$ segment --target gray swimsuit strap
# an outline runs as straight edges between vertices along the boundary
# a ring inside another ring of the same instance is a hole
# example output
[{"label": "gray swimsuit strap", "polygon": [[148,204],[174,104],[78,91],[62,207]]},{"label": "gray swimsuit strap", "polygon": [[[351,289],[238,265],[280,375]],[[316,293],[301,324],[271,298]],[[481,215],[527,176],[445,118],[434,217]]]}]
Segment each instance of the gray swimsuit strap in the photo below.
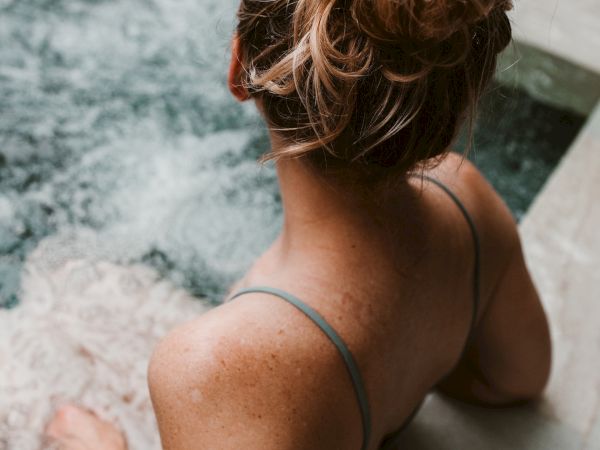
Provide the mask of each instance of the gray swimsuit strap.
[{"label": "gray swimsuit strap", "polygon": [[[230,300],[248,293],[264,293],[276,296],[290,303],[302,312],[318,326],[335,345],[341,356],[350,375],[361,413],[363,432],[362,450],[367,450],[369,444],[371,432],[371,413],[365,387],[357,365],[351,352],[338,334],[319,313],[296,297],[280,289],[263,286],[259,286],[242,289],[232,296]],[[459,208],[469,226],[473,238],[475,251],[473,298],[473,310],[468,342],[471,335],[476,321],[479,301],[480,271],[480,250],[479,237],[474,222],[459,198],[445,185],[436,179],[423,175],[410,175],[416,177],[421,177],[430,181],[445,191]],[[402,432],[416,414],[419,408],[418,406],[400,429],[385,438],[379,450],[392,449]]]},{"label": "gray swimsuit strap", "polygon": [[[461,354],[458,360],[461,360],[467,348],[467,346],[472,337],[477,318],[480,294],[480,242],[476,227],[472,218],[458,196],[444,184],[438,180],[427,175],[411,174],[410,176],[416,178],[423,178],[433,183],[444,191],[453,201],[459,209],[464,217],[470,229],[472,235],[474,246],[474,262],[473,285],[473,309],[470,330]],[[384,438],[384,440],[379,450],[389,450],[396,449],[403,431],[416,415],[421,405],[419,405],[405,421],[403,425],[397,430]]]},{"label": "gray swimsuit strap", "polygon": [[230,300],[231,300],[243,294],[252,293],[264,293],[273,295],[279,297],[293,305],[302,312],[309,318],[323,331],[336,347],[340,354],[351,378],[358,402],[361,413],[363,432],[363,437],[362,450],[366,450],[370,439],[371,429],[371,416],[369,404],[361,375],[357,365],[352,354],[342,339],[337,333],[316,310],[306,304],[296,297],[282,290],[275,288],[263,286],[259,286],[239,290]]},{"label": "gray swimsuit strap", "polygon": [[[422,177],[435,184],[445,192],[453,201],[459,209],[464,217],[470,229],[474,245],[473,293],[473,307],[471,325],[469,336],[469,339],[476,323],[478,313],[480,294],[480,242],[476,227],[472,218],[458,196],[444,184],[438,180],[429,176],[423,175]],[[414,177],[421,177],[420,175],[411,175]]]}]

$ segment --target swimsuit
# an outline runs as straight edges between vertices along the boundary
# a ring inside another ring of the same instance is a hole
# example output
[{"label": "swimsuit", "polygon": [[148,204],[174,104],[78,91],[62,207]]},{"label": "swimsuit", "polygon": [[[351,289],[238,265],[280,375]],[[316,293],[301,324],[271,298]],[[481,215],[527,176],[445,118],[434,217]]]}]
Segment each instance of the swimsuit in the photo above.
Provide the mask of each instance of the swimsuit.
[{"label": "swimsuit", "polygon": [[[280,298],[291,304],[303,313],[319,327],[337,348],[350,376],[361,413],[363,433],[362,450],[367,450],[371,435],[371,416],[369,404],[363,381],[359,369],[351,352],[338,334],[319,313],[296,297],[280,289],[263,286],[256,286],[248,288],[241,289],[228,300],[232,300],[246,293],[266,293]],[[435,179],[427,176],[422,177],[438,186],[451,198],[461,211],[469,226],[474,242],[474,259],[473,308],[471,324],[467,342],[470,341],[477,315],[479,299],[480,257],[480,251],[479,238],[473,220],[460,200],[447,186]],[[398,439],[401,433],[416,415],[421,405],[420,403],[399,429],[384,438],[379,450],[391,450]]]}]

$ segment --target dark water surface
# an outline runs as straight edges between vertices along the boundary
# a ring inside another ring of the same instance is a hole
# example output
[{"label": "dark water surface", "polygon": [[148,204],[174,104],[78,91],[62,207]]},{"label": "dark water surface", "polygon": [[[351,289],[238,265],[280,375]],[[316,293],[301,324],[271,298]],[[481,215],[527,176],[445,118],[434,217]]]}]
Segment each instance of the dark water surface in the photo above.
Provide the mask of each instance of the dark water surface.
[{"label": "dark water surface", "polygon": [[[16,306],[23,262],[45,237],[51,239],[45,256],[53,265],[72,257],[100,258],[120,262],[143,262],[154,266],[165,276],[196,294],[217,301],[227,285],[244,271],[276,234],[281,222],[281,208],[273,169],[256,167],[255,159],[267,146],[265,131],[252,108],[237,105],[226,91],[225,76],[229,40],[236,0],[133,0],[0,0],[0,306]],[[518,217],[522,215],[581,126],[585,118],[541,104],[518,90],[498,86],[486,99],[478,125],[471,157],[493,182]]]},{"label": "dark water surface", "polygon": [[[470,158],[482,171],[502,196],[518,219],[522,217],[541,188],[575,138],[585,122],[585,117],[538,101],[522,90],[496,85],[491,90],[482,103],[471,150]],[[457,149],[464,149],[467,141],[463,137],[458,144]]]}]

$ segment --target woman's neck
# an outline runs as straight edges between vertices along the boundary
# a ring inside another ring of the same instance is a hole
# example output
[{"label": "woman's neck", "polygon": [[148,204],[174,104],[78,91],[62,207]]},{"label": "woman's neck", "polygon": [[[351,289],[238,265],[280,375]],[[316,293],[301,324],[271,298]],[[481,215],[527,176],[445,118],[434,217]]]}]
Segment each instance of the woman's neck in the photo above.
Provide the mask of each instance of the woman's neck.
[{"label": "woman's neck", "polygon": [[386,232],[392,223],[399,225],[403,211],[401,204],[409,205],[410,199],[414,199],[414,193],[406,183],[392,190],[385,191],[358,184],[344,183],[321,176],[316,170],[300,159],[289,159],[276,162],[284,212],[284,224],[280,241],[285,248],[303,246],[309,243],[311,247],[320,246],[330,248],[349,247],[381,235]]}]

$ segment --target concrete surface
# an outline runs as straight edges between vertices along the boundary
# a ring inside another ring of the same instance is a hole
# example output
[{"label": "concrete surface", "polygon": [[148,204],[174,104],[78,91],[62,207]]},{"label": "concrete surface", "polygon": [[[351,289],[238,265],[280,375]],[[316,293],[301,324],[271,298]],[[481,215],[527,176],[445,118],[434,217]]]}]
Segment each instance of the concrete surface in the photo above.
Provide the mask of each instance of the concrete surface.
[{"label": "concrete surface", "polygon": [[600,204],[597,197],[600,190],[600,104],[576,142],[535,202],[521,228],[529,263],[542,296],[552,324],[555,351],[553,376],[548,392],[549,403],[544,408],[545,412],[574,428],[585,437],[593,440],[593,446],[588,448],[600,448],[600,374],[598,368],[600,349]]},{"label": "concrete surface", "polygon": [[513,28],[517,39],[542,48],[600,73],[600,0],[516,0],[513,16]]}]

